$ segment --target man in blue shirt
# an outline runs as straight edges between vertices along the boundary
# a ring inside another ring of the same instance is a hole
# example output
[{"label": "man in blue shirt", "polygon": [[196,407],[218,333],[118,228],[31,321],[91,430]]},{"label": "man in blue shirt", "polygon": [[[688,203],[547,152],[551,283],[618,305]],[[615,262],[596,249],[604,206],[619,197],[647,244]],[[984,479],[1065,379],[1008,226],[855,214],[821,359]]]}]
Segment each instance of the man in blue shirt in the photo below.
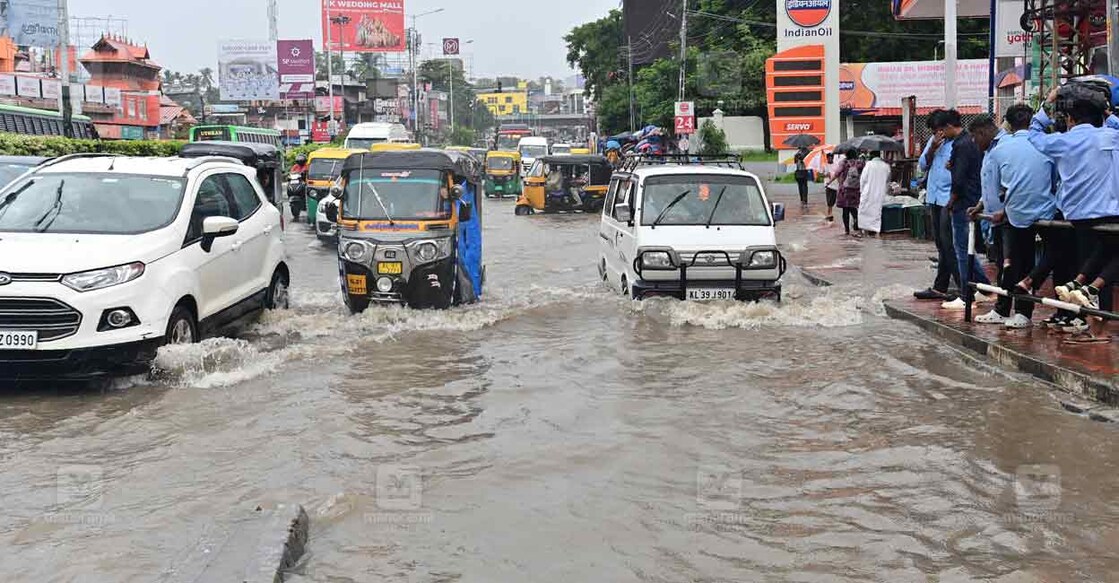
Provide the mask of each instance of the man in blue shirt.
[{"label": "man in blue shirt", "polygon": [[[949,110],[944,113],[945,137],[953,140],[953,150],[949,163],[952,179],[951,195],[946,207],[951,216],[953,243],[959,271],[961,293],[966,297],[974,293],[968,287],[970,282],[989,284],[990,282],[977,258],[969,255],[969,226],[971,222],[966,210],[977,205],[981,196],[981,174],[982,154],[969,133],[963,130],[959,111]],[[973,294],[977,301],[988,301],[986,297],[981,294]],[[958,305],[944,304],[945,308],[958,308]]]},{"label": "man in blue shirt", "polygon": [[[981,179],[982,189],[980,203],[968,211],[973,220],[982,212],[992,213],[1002,209],[1003,204],[997,191],[990,197],[986,187],[990,172],[989,153],[1008,133],[995,123],[993,116],[983,114],[973,119],[967,128],[984,157],[981,167]],[[980,224],[988,248],[987,253],[989,259],[996,265],[998,282],[1005,288],[1017,282],[1016,280],[1008,284],[1002,281],[1005,276],[1008,253],[1005,230],[987,220],[981,220]],[[992,323],[1003,324],[1005,319],[999,320],[998,314],[1010,312],[1010,301],[999,296],[996,310],[976,321],[982,323]]]},{"label": "man in blue shirt", "polygon": [[[1013,132],[1000,139],[999,143],[985,157],[982,177],[983,199],[979,206],[991,211],[994,204],[993,221],[1002,234],[1005,243],[1007,264],[1000,282],[1001,287],[1022,294],[1034,294],[1030,273],[1035,269],[1035,244],[1039,231],[1035,226],[1036,221],[1053,219],[1056,214],[1056,201],[1054,196],[1055,170],[1053,162],[1038,151],[1029,141],[1027,131],[1034,113],[1029,106],[1021,103],[1008,108],[1005,117]],[[1008,328],[1030,328],[1034,304],[1027,301],[1010,302],[1000,299],[993,312],[975,318],[978,323],[1004,324]],[[1065,235],[1060,230],[1040,230],[1047,249],[1062,250],[1056,239]]]},{"label": "man in blue shirt", "polygon": [[[1053,123],[1043,109],[1038,111],[1030,125],[1029,140],[1042,153],[1054,160],[1061,182],[1057,195],[1057,206],[1074,226],[1079,245],[1084,254],[1077,278],[1055,288],[1061,300],[1095,308],[1100,307],[1100,291],[1110,283],[1119,280],[1119,236],[1094,231],[1094,226],[1119,223],[1119,131],[1112,129],[1117,123],[1110,115],[1105,128],[1105,115],[1110,106],[1110,95],[1094,90],[1086,84],[1072,82],[1051,93],[1047,102],[1056,104],[1058,109],[1067,115],[1070,129],[1064,133],[1046,134],[1045,130]],[[1103,320],[1097,320],[1085,335],[1071,340],[1075,344],[1105,343],[1111,340],[1103,334]]]},{"label": "man in blue shirt", "polygon": [[947,167],[952,151],[952,143],[943,137],[943,110],[937,109],[929,115],[927,123],[933,135],[929,140],[919,160],[920,170],[926,174],[926,203],[932,219],[932,233],[938,253],[937,273],[932,287],[914,294],[917,299],[946,301],[957,299],[949,293],[949,285],[954,280],[958,288],[959,282],[957,264],[952,245],[952,236],[950,219],[944,207],[950,198],[951,188],[951,174]]}]

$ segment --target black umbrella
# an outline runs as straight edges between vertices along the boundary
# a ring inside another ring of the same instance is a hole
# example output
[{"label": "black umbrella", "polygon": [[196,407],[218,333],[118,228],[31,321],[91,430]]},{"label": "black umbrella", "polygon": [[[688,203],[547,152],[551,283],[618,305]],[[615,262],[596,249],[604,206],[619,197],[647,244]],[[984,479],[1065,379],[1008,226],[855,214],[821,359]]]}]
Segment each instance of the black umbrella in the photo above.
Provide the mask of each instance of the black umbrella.
[{"label": "black umbrella", "polygon": [[871,134],[872,135],[859,136],[846,141],[837,146],[837,150],[853,148],[862,151],[891,151],[900,152],[904,150],[903,144],[891,137],[881,135]]},{"label": "black umbrella", "polygon": [[792,148],[811,148],[821,143],[821,141],[815,136],[807,134],[797,134],[788,137],[783,142],[784,146]]}]

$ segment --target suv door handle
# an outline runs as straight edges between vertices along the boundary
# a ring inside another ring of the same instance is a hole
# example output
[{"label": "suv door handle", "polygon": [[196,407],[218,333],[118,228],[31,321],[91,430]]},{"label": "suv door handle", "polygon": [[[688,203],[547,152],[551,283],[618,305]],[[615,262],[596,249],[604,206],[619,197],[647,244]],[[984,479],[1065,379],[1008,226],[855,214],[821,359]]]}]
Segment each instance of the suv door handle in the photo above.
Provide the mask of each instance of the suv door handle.
[{"label": "suv door handle", "polygon": [[270,225],[271,226],[268,226],[263,229],[263,234],[268,235],[272,233],[274,227]]}]

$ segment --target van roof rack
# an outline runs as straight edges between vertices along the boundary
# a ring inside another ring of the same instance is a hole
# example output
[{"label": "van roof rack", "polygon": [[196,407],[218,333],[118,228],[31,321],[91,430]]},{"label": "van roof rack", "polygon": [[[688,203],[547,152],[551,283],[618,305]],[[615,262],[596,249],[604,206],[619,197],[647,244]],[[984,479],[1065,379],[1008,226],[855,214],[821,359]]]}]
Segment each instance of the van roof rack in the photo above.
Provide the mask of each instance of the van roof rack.
[{"label": "van roof rack", "polygon": [[740,170],[745,170],[739,158],[733,155],[707,155],[685,154],[629,154],[623,159],[620,170],[630,172],[640,167],[649,166],[679,166],[692,165],[715,166]]}]

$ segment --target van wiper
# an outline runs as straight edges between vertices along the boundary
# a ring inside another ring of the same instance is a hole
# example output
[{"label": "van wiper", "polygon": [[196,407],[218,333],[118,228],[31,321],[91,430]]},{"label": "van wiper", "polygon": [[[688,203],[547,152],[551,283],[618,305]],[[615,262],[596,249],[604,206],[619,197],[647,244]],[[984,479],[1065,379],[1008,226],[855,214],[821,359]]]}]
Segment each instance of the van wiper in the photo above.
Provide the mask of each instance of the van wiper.
[{"label": "van wiper", "polygon": [[718,196],[706,223],[704,228],[708,228],[710,227],[718,207],[727,187],[726,184],[721,190]]},{"label": "van wiper", "polygon": [[[45,232],[53,223],[61,213],[63,205],[62,199],[65,182],[65,180],[61,180],[58,188],[56,192],[56,198],[50,209],[35,223],[36,231],[40,233]],[[47,220],[49,216],[49,221]]]},{"label": "van wiper", "polygon": [[690,193],[690,190],[685,190],[674,198],[662,211],[651,225],[654,228],[659,225],[661,221],[671,209]]},{"label": "van wiper", "polygon": [[371,190],[383,211],[385,216],[389,222],[390,226],[395,226],[395,223],[383,201],[376,189],[369,183],[364,183],[365,187],[366,186]]}]

